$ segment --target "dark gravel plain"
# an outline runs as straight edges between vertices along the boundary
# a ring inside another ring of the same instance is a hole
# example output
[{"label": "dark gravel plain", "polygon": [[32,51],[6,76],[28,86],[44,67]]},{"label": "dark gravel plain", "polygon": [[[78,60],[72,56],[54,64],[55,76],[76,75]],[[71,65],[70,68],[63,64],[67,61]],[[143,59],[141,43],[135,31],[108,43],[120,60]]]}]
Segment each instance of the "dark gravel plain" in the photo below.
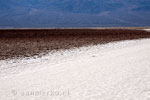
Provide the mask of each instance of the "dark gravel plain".
[{"label": "dark gravel plain", "polygon": [[39,55],[42,53],[46,54],[48,52],[53,50],[68,49],[75,47],[79,47],[83,46],[92,45],[102,44],[114,41],[127,40],[143,38],[150,38],[150,32],[142,31],[144,30],[130,29],[1,29],[0,32],[0,60],[10,59],[14,58],[25,57],[30,57],[35,55]]}]

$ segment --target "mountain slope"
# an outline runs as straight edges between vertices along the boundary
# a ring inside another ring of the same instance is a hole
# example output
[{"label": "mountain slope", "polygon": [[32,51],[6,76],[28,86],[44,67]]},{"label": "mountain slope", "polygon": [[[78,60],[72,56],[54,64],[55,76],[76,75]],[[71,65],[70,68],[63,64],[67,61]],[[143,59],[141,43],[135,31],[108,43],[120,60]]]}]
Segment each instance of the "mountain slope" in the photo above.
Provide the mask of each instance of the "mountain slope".
[{"label": "mountain slope", "polygon": [[[149,20],[150,12],[150,1],[148,0],[128,0],[124,1],[120,0],[105,0],[107,1],[101,0],[6,0],[4,1],[0,0],[0,27],[84,27],[105,26],[149,26],[150,24],[150,18]],[[88,20],[83,20],[86,19]]]}]

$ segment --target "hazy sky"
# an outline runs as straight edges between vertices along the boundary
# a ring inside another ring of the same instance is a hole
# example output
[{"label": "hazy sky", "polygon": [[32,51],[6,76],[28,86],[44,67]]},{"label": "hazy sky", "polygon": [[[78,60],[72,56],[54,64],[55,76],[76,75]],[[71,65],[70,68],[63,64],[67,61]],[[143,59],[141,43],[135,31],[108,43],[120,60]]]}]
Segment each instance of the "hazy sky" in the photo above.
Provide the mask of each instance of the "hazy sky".
[{"label": "hazy sky", "polygon": [[25,28],[29,27],[30,28],[43,27],[47,28],[48,27],[101,27],[122,26],[150,26],[150,0],[0,0],[0,28]]}]

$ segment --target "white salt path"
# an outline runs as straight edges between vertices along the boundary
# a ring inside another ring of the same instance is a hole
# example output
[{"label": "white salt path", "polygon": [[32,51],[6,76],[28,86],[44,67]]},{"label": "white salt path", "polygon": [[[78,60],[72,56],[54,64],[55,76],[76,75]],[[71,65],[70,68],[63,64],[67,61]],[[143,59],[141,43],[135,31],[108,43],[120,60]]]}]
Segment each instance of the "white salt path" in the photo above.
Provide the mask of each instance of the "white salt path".
[{"label": "white salt path", "polygon": [[150,32],[150,29],[143,29],[146,31]]},{"label": "white salt path", "polygon": [[0,100],[150,100],[150,39],[141,39],[143,40],[122,41],[124,42],[111,43],[104,45],[91,46],[87,47],[82,47],[78,49],[76,48],[72,50],[64,51],[46,55],[40,58],[32,59],[34,58],[17,60],[0,61]]}]

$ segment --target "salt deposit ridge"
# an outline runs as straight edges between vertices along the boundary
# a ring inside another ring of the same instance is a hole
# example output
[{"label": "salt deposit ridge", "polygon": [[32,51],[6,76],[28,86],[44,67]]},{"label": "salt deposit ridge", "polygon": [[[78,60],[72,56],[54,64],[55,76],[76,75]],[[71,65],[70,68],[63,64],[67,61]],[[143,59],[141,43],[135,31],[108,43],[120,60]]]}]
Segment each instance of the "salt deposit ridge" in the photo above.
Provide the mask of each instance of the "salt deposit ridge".
[{"label": "salt deposit ridge", "polygon": [[0,100],[150,100],[150,39],[144,39],[140,40],[135,40],[116,42],[110,43],[103,45],[99,45],[77,48],[70,50],[56,52],[48,54],[39,58],[34,59],[34,57],[30,58],[17,59],[4,61],[0,61]]}]

